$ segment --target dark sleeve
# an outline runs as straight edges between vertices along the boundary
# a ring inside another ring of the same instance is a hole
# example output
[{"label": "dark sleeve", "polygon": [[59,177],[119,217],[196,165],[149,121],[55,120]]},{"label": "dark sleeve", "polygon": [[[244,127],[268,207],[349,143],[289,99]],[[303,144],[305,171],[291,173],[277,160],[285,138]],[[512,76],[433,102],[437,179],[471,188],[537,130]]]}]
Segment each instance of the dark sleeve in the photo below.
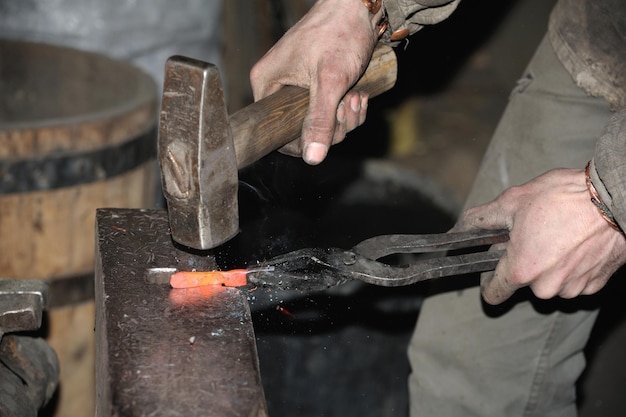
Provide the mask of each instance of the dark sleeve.
[{"label": "dark sleeve", "polygon": [[384,5],[389,22],[389,28],[382,37],[382,41],[389,44],[394,44],[419,30],[424,26],[438,23],[446,19],[456,8],[461,0],[385,0]]},{"label": "dark sleeve", "polygon": [[616,221],[624,231],[626,228],[626,107],[615,113],[608,123],[603,134],[596,144],[594,160],[595,169],[597,177],[597,181],[592,177],[595,187],[602,189],[603,200],[609,200],[604,202],[612,212]]}]

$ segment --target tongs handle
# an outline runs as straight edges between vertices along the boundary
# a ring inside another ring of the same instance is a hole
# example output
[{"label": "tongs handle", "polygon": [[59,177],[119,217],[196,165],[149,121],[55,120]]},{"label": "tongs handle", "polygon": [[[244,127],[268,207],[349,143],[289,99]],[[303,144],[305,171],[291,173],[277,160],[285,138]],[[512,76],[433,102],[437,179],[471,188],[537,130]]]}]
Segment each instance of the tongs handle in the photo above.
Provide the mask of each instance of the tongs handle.
[{"label": "tongs handle", "polygon": [[489,271],[494,269],[503,253],[502,251],[487,251],[445,256],[422,260],[405,267],[394,267],[374,261],[390,254],[407,253],[419,253],[434,252],[482,247],[508,241],[508,230],[480,230],[464,232],[417,235],[384,235],[371,238],[360,243],[353,248],[354,253],[359,255],[350,269],[355,278],[371,284],[390,287],[409,285],[420,281],[447,276]]},{"label": "tongs handle", "polygon": [[473,253],[425,259],[404,267],[393,266],[358,256],[350,267],[342,267],[335,264],[337,271],[346,276],[374,285],[389,287],[404,286],[427,280],[449,276],[453,276],[494,270],[504,251],[485,251]]},{"label": "tongs handle", "polygon": [[367,239],[354,246],[353,251],[364,257],[374,260],[379,259],[387,255],[403,253],[419,253],[434,252],[485,246],[508,241],[508,230],[499,229],[495,230],[480,229],[464,232],[459,232],[435,234],[417,234],[409,235],[405,234],[385,235],[378,236]]}]

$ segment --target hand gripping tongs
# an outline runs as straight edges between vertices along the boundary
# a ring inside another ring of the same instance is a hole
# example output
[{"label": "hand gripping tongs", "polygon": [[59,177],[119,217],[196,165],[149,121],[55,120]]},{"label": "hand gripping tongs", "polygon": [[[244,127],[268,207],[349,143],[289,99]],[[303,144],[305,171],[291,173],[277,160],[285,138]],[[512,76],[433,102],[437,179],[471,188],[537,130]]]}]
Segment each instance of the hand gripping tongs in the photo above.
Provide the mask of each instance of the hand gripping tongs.
[{"label": "hand gripping tongs", "polygon": [[386,235],[378,236],[362,241],[350,250],[344,250],[336,248],[306,248],[275,257],[264,263],[261,268],[248,268],[248,284],[291,290],[316,291],[342,284],[355,279],[375,285],[390,287],[409,285],[420,281],[447,276],[494,270],[503,251],[483,251],[428,258],[403,266],[393,266],[377,260],[392,254],[438,252],[453,250],[485,248],[490,245],[508,241],[508,230],[477,230],[467,232],[417,235]]}]

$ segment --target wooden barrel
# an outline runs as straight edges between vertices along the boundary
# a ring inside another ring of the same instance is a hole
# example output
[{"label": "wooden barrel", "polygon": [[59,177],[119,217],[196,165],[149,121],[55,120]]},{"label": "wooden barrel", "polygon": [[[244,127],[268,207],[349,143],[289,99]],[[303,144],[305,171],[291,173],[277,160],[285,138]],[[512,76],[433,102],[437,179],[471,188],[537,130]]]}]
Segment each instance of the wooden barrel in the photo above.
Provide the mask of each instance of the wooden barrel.
[{"label": "wooden barrel", "polygon": [[72,49],[32,43],[0,40],[0,276],[7,278],[35,278],[48,281],[51,289],[51,307],[45,328],[46,337],[59,356],[61,367],[60,389],[53,408],[55,416],[72,417],[93,416],[95,401],[95,366],[93,282],[95,209],[102,207],[152,207],[155,202],[156,178],[155,159],[157,86],[147,74],[123,62]]}]

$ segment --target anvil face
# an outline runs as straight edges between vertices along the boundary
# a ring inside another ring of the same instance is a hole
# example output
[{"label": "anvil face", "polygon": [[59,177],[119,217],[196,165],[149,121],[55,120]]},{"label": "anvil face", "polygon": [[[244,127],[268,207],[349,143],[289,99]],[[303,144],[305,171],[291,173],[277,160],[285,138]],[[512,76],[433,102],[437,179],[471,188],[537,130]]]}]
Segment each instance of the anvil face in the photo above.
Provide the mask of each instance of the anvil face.
[{"label": "anvil face", "polygon": [[118,209],[99,209],[96,218],[96,319],[98,396],[96,415],[101,417],[117,415],[132,416],[154,415],[165,416],[267,416],[267,409],[260,376],[257,351],[249,306],[245,296],[240,290],[226,288],[210,289],[172,290],[166,279],[173,270],[204,270],[216,268],[215,260],[212,256],[191,254],[175,247],[170,236],[166,211],[156,210]]}]

